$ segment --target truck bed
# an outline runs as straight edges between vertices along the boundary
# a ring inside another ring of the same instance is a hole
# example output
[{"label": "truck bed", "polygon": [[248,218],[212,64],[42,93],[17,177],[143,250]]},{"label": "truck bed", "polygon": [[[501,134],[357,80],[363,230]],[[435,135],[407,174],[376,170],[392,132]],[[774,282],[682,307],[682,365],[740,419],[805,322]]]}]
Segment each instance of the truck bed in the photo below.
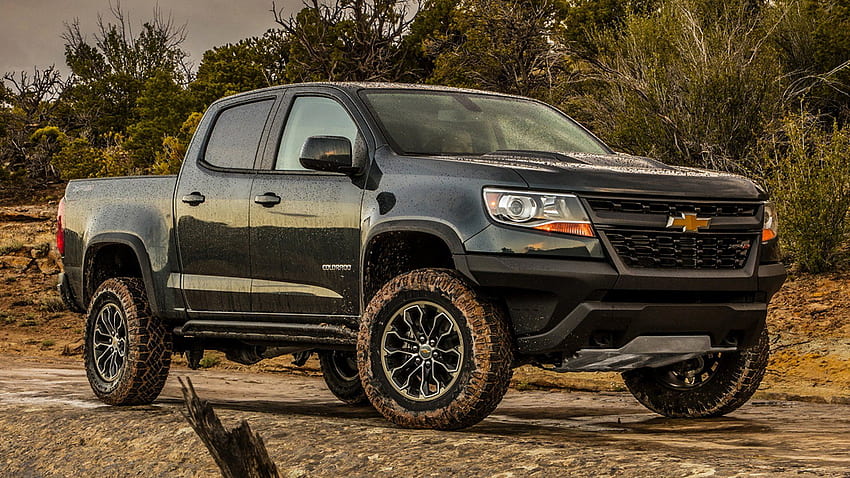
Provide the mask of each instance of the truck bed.
[{"label": "truck bed", "polygon": [[70,180],[65,193],[65,233],[66,243],[64,266],[75,297],[81,306],[85,307],[85,292],[81,273],[84,253],[90,244],[108,237],[123,237],[125,242],[138,242],[129,246],[137,246],[147,254],[146,260],[150,262],[150,273],[158,277],[152,283],[165,285],[167,275],[176,264],[176,253],[173,242],[173,198],[177,176],[144,176]]}]

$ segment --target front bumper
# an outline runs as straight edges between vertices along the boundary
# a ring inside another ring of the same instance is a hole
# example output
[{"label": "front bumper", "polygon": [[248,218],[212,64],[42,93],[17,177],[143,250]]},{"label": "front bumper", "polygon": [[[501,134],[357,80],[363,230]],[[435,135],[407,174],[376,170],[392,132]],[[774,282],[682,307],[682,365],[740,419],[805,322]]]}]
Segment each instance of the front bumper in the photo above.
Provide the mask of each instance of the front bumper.
[{"label": "front bumper", "polygon": [[640,336],[709,336],[713,347],[738,347],[752,344],[764,327],[768,302],[784,281],[785,271],[781,264],[754,264],[747,272],[664,270],[620,271],[606,261],[557,259],[521,256],[472,254],[455,257],[469,276],[490,293],[505,299],[519,354],[527,356],[555,355],[569,356],[580,350],[608,350],[621,348]]}]

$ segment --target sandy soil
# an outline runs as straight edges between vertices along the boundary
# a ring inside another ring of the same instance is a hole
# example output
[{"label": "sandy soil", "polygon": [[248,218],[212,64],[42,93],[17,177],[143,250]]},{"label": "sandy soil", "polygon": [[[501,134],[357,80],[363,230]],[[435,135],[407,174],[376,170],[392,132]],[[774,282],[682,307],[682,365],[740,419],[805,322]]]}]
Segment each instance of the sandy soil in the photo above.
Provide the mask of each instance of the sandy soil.
[{"label": "sandy soil", "polygon": [[227,428],[245,419],[263,438],[282,476],[460,476],[471,477],[632,476],[637,477],[780,476],[848,476],[850,461],[850,418],[845,405],[756,400],[725,418],[706,420],[675,420],[661,418],[643,409],[626,392],[510,391],[499,408],[479,425],[457,432],[400,429],[389,424],[370,407],[348,407],[335,400],[319,378],[264,373],[176,368],[159,400],[149,407],[108,407],[95,400],[76,359],[0,357],[0,476],[49,477],[83,476],[218,477],[215,464],[181,414],[182,403],[176,377],[190,377],[201,397],[210,400]]}]

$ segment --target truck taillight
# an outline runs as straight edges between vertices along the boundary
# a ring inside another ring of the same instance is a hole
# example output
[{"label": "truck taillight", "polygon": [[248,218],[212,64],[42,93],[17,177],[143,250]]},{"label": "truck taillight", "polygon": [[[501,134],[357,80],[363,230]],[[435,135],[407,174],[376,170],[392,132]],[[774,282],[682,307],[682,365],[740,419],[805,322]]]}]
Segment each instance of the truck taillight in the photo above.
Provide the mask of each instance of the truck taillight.
[{"label": "truck taillight", "polygon": [[64,256],[65,248],[64,226],[65,204],[65,200],[66,199],[62,198],[59,203],[57,216],[56,237],[56,242],[57,248],[60,254]]}]

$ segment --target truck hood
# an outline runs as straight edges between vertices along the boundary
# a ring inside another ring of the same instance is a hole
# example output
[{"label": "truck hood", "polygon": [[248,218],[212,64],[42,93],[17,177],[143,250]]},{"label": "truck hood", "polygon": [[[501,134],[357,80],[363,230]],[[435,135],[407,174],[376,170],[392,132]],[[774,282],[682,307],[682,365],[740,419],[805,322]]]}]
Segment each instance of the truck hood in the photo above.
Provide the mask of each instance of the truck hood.
[{"label": "truck hood", "polygon": [[522,151],[499,152],[480,156],[451,158],[458,161],[477,163],[514,169],[528,184],[531,189],[551,190],[555,189],[572,192],[624,195],[725,199],[766,200],[765,191],[746,178],[733,174],[695,168],[671,166],[649,158],[620,154],[561,153]]}]

